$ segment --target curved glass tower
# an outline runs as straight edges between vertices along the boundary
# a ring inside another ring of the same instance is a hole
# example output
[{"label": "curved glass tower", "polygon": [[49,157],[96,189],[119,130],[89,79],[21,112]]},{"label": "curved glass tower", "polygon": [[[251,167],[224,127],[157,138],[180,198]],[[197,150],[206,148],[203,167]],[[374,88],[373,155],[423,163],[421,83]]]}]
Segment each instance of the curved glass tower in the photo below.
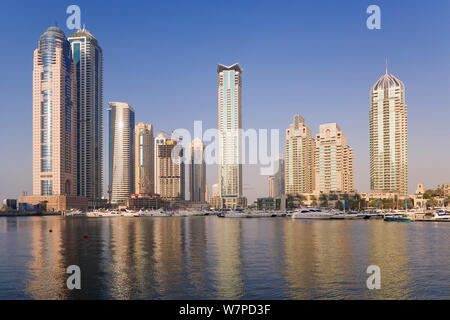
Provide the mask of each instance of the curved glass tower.
[{"label": "curved glass tower", "polygon": [[110,108],[107,109],[108,113],[109,131],[109,187],[110,199],[112,203],[123,203],[134,191],[134,147],[135,113],[134,109],[126,103],[118,102],[109,102]]},{"label": "curved glass tower", "polygon": [[76,132],[77,128],[76,119],[76,86],[75,69],[72,57],[70,45],[63,31],[57,27],[49,27],[40,38],[38,47],[34,52],[33,85],[33,194],[38,196],[61,195],[76,195],[76,182],[77,168],[76,149],[77,141]]},{"label": "curved glass tower", "polygon": [[386,67],[386,73],[372,86],[370,97],[371,101],[370,114],[370,190],[374,193],[397,193],[400,195],[407,195],[408,191],[408,165],[407,118],[407,107],[405,103],[405,86],[399,79],[394,76],[389,74]]}]

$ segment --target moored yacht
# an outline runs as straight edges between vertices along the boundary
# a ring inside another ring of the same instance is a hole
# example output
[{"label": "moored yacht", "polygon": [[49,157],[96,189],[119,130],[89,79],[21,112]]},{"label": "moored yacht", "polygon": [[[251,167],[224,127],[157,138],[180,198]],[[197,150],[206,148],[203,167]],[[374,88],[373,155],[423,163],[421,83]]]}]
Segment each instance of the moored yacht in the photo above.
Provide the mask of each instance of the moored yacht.
[{"label": "moored yacht", "polygon": [[337,214],[336,213],[328,210],[324,210],[315,208],[302,208],[304,209],[299,209],[295,211],[292,215],[292,219],[332,219],[330,218]]}]

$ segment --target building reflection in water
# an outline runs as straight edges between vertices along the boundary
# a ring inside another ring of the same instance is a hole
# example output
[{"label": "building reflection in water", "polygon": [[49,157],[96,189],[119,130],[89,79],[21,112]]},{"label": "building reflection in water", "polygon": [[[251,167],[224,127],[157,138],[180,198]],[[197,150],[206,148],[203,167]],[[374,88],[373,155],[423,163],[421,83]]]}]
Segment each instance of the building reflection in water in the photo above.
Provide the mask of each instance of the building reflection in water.
[{"label": "building reflection in water", "polygon": [[[285,272],[288,288],[287,296],[293,299],[364,299],[368,298],[381,299],[385,298],[402,299],[408,298],[408,274],[407,266],[405,225],[395,224],[391,227],[382,221],[373,222],[357,221],[286,221],[284,223],[285,261]],[[369,290],[365,282],[369,276],[366,272],[368,265],[378,265],[381,270],[381,290]]]},{"label": "building reflection in water", "polygon": [[368,247],[369,249],[369,264],[379,266],[381,273],[381,290],[369,290],[367,298],[376,299],[381,299],[385,298],[392,299],[408,299],[412,298],[410,290],[411,275],[408,267],[409,257],[407,253],[407,246],[408,230],[412,231],[408,223],[384,223],[381,221],[378,223],[371,223],[369,226],[369,232],[368,237],[370,242]]},{"label": "building reflection in water", "polygon": [[30,250],[31,259],[28,266],[27,284],[26,293],[33,299],[67,299],[66,276],[66,269],[63,262],[63,232],[65,229],[64,222],[60,219],[34,218],[33,216],[31,229]]},{"label": "building reflection in water", "polygon": [[189,289],[187,293],[188,298],[195,297],[201,299],[206,299],[211,298],[208,292],[208,286],[211,268],[208,264],[208,250],[207,246],[208,238],[210,235],[206,226],[207,219],[200,217],[196,217],[189,219],[184,219],[184,242],[185,262],[184,262],[187,274],[187,277],[190,281]]},{"label": "building reflection in water", "polygon": [[217,264],[215,271],[217,299],[240,299],[243,294],[243,283],[241,271],[241,219],[221,219],[217,218],[212,225],[214,234],[216,234]]},{"label": "building reflection in water", "polygon": [[[214,217],[168,218],[96,218],[28,217],[0,219],[0,238],[5,245],[0,248],[0,261],[3,267],[0,271],[0,293],[15,292],[4,298],[61,299],[266,299],[404,299],[418,297],[448,297],[448,290],[445,280],[449,278],[447,247],[449,236],[447,224],[425,223],[421,224],[391,223],[380,221],[297,221],[290,219],[225,219]],[[66,268],[70,265],[77,265],[81,267],[82,290],[68,290]],[[365,284],[369,275],[365,272],[370,264],[381,267],[381,290],[369,290]]]}]

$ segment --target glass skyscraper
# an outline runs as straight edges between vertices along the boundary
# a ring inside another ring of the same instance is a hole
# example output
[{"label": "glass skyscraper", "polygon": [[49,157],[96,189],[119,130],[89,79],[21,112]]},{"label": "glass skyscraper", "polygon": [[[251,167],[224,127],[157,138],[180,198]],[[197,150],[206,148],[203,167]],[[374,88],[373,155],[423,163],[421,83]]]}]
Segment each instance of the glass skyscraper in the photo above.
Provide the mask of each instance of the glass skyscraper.
[{"label": "glass skyscraper", "polygon": [[72,57],[76,64],[77,88],[77,166],[77,195],[89,198],[92,207],[94,201],[102,198],[102,172],[103,155],[102,104],[102,78],[103,70],[102,51],[97,41],[90,32],[84,28],[72,34],[68,39],[71,45],[72,51]]},{"label": "glass skyscraper", "polygon": [[40,38],[38,47],[34,52],[33,77],[33,195],[38,196],[67,195],[76,196],[76,182],[77,170],[76,147],[77,143],[76,128],[77,105],[75,67],[72,57],[70,45],[63,31],[56,27],[49,27]]},{"label": "glass skyscraper", "polygon": [[126,103],[118,102],[109,102],[110,108],[107,109],[108,113],[109,135],[109,187],[110,199],[112,203],[124,203],[134,191],[135,182],[134,181],[135,174],[134,165],[134,144],[135,122],[135,112],[133,108]]},{"label": "glass skyscraper", "polygon": [[206,201],[206,166],[204,158],[204,143],[198,138],[196,138],[191,141],[190,146],[190,154],[191,156],[189,169],[190,179],[190,201],[200,203]]},{"label": "glass skyscraper", "polygon": [[407,124],[407,107],[405,103],[405,86],[399,79],[394,76],[389,74],[386,67],[386,72],[374,85],[371,90],[370,97],[370,187],[371,193],[397,193],[400,195],[408,195],[408,159]]},{"label": "glass skyscraper", "polygon": [[245,198],[242,197],[242,182],[241,139],[242,119],[241,115],[242,87],[242,69],[238,63],[228,66],[219,64],[217,68],[218,76],[218,120],[219,142],[219,175],[220,195],[223,208],[234,208],[246,206]]}]

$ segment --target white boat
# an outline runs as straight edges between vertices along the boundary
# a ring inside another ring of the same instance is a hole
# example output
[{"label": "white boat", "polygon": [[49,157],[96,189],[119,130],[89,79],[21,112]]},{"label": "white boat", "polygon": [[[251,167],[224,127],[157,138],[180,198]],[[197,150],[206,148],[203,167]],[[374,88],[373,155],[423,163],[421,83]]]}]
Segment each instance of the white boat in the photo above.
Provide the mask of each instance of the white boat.
[{"label": "white boat", "polygon": [[362,219],[366,218],[366,214],[362,214],[357,212],[340,212],[334,215],[333,215],[331,219],[348,220]]},{"label": "white boat", "polygon": [[450,221],[450,212],[446,210],[442,209],[436,209],[432,214],[432,220],[444,221]]},{"label": "white boat", "polygon": [[133,215],[135,217],[164,217],[169,215],[163,211],[165,210],[160,209],[157,209],[155,210],[142,210],[138,212]]},{"label": "white boat", "polygon": [[295,211],[292,215],[292,219],[330,219],[337,214],[335,212],[327,210],[325,211],[321,209],[313,208],[307,208],[303,209],[299,209]]},{"label": "white boat", "polygon": [[82,210],[74,209],[72,210],[66,211],[64,214],[64,216],[85,216],[86,214],[87,213],[80,211]]}]

